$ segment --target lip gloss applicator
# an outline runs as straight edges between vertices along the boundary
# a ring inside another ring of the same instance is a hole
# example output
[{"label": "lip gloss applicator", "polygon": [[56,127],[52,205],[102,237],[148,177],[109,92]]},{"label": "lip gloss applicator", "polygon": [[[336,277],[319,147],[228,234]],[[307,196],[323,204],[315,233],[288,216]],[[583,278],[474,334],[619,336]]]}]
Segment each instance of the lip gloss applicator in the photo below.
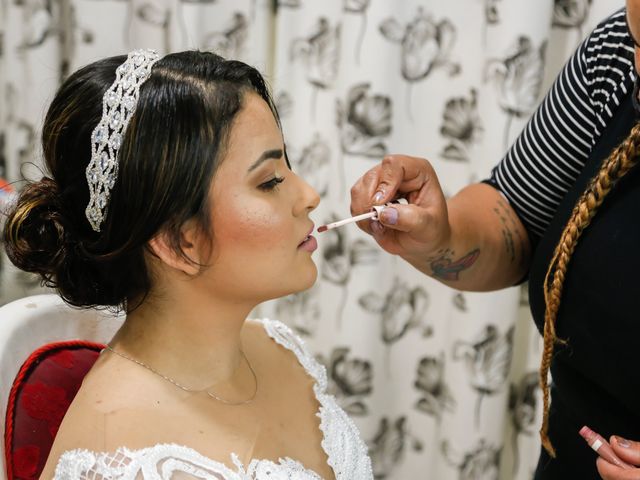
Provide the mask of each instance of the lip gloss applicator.
[{"label": "lip gloss applicator", "polygon": [[362,214],[324,225],[318,227],[317,231],[320,233],[351,223],[357,222],[362,220],[369,219],[377,220],[379,214],[387,207],[396,204],[400,204],[405,205],[409,202],[403,198],[399,198],[385,204],[386,205],[373,206],[370,212]]},{"label": "lip gloss applicator", "polygon": [[611,446],[603,437],[586,426],[584,426],[580,429],[579,433],[585,440],[593,450],[597,452],[600,457],[612,464],[624,469],[630,469],[635,468],[626,463],[617,456]]}]

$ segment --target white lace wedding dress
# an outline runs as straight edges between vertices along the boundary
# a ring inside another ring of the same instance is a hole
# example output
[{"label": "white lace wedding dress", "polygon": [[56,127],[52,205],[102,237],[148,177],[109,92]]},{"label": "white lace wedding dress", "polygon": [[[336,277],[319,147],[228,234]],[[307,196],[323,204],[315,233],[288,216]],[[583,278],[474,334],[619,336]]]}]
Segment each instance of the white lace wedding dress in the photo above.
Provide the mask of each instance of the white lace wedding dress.
[{"label": "white lace wedding dress", "polygon": [[[206,457],[191,448],[174,444],[160,444],[148,448],[133,450],[121,448],[115,452],[105,453],[82,450],[67,451],[61,455],[56,468],[54,480],[165,480],[179,478],[218,480],[321,480],[320,476],[294,459],[282,458],[277,462],[261,459],[252,459],[248,465],[243,465],[236,454],[230,454],[234,469],[222,463]],[[327,392],[327,376],[325,370],[306,349],[302,341],[283,323],[270,320],[260,320],[266,331],[272,339],[295,354],[301,364],[314,380],[314,391],[320,406],[318,414],[323,435],[322,446],[337,480],[373,480],[373,475],[368,450],[353,422],[337,404],[335,398]]]}]

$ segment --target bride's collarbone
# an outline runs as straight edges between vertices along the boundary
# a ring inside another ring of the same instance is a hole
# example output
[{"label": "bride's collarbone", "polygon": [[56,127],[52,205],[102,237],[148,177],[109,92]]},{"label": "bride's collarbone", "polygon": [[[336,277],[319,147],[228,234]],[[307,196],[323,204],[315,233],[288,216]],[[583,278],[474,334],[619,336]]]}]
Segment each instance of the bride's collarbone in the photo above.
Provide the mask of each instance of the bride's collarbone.
[{"label": "bride's collarbone", "polygon": [[258,391],[255,399],[246,405],[226,405],[201,392],[184,392],[168,382],[121,362],[114,373],[107,370],[92,372],[78,396],[78,409],[82,409],[82,404],[105,418],[96,420],[105,435],[105,446],[109,451],[122,446],[133,449],[139,449],[165,443],[182,445],[193,448],[203,455],[227,464],[230,453],[236,453],[242,461],[254,458],[274,460],[286,457],[292,458],[315,470],[326,465],[326,456],[321,446],[322,434],[317,416],[319,405],[313,391],[313,381],[291,352],[280,349],[264,348],[246,352],[255,365],[258,381]]}]

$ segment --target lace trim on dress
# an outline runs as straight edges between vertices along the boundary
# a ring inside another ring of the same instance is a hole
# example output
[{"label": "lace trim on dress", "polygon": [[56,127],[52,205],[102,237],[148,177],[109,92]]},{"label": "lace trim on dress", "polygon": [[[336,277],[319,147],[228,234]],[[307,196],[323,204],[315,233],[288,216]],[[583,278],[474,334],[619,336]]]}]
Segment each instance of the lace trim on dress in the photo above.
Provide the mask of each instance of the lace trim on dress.
[{"label": "lace trim on dress", "polygon": [[337,480],[348,479],[373,479],[371,461],[368,455],[368,448],[361,438],[360,433],[353,421],[337,403],[334,396],[326,392],[328,383],[326,369],[309,352],[302,339],[293,332],[288,326],[278,321],[263,319],[262,322],[268,334],[278,343],[293,352],[307,372],[315,379],[314,392],[320,405],[317,415],[320,419],[320,428],[324,434],[321,444],[328,458],[328,464],[333,470]]},{"label": "lace trim on dress", "polygon": [[203,456],[191,448],[173,444],[161,444],[153,447],[137,450],[130,450],[126,448],[119,448],[115,454],[95,453],[84,450],[67,451],[61,458],[57,466],[54,479],[59,480],[133,480],[139,478],[151,480],[169,479],[177,473],[186,474],[195,479],[210,480],[244,480],[269,479],[322,480],[315,472],[306,469],[300,463],[288,458],[280,459],[278,464],[268,460],[252,460],[246,470],[236,454],[231,454],[232,463],[237,467],[235,471],[223,464]]}]

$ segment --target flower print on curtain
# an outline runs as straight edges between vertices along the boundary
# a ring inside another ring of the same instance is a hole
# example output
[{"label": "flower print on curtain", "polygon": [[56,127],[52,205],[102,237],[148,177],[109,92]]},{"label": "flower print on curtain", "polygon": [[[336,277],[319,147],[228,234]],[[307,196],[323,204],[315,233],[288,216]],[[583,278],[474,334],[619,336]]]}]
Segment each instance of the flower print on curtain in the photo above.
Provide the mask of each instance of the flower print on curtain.
[{"label": "flower print on curtain", "polygon": [[376,292],[370,292],[360,297],[358,301],[361,307],[366,311],[379,316],[381,327],[381,339],[387,347],[386,360],[387,373],[390,377],[390,347],[402,338],[411,328],[421,328],[423,337],[432,336],[432,330],[430,326],[425,325],[424,316],[429,304],[429,297],[427,291],[420,286],[411,288],[403,281],[399,277],[395,277],[393,284],[384,296]]},{"label": "flower print on curtain", "polygon": [[411,88],[413,84],[426,78],[435,69],[440,68],[445,69],[450,76],[460,73],[460,65],[450,61],[449,56],[455,40],[456,33],[455,28],[449,19],[444,19],[438,22],[424,12],[423,8],[419,7],[417,13],[409,23],[403,26],[396,18],[388,18],[380,24],[379,29],[383,36],[391,42],[399,44],[401,48],[401,75],[408,83],[406,102],[408,118],[413,121],[411,106]]},{"label": "flower print on curtain", "polygon": [[288,8],[300,8],[302,4],[302,0],[275,0],[277,1],[276,5],[279,9],[281,7]]},{"label": "flower print on curtain", "polygon": [[498,3],[502,0],[482,0],[484,3],[485,20],[488,25],[495,25],[500,23],[500,15]]},{"label": "flower print on curtain", "polygon": [[334,84],[338,75],[340,44],[340,24],[332,26],[327,18],[321,16],[317,21],[315,27],[309,36],[293,40],[290,51],[290,58],[292,62],[300,60],[304,63],[307,81],[311,84],[313,91],[311,110],[311,116],[314,121],[318,90],[330,89]]},{"label": "flower print on curtain", "polygon": [[457,452],[445,440],[442,445],[442,452],[448,463],[459,471],[458,480],[498,480],[501,448],[491,446],[482,438],[476,447],[472,450],[462,453]]},{"label": "flower print on curtain", "polygon": [[[6,142],[4,154],[8,157],[13,158],[15,162],[14,166],[20,169],[26,164],[31,164],[36,157],[36,153],[38,149],[38,141],[36,128],[31,119],[27,118],[21,108],[22,99],[19,98],[19,86],[9,83],[5,85],[4,98],[4,112],[6,124],[12,128],[12,134],[11,142],[7,142],[7,138],[2,139]],[[4,172],[3,177],[7,179],[11,176],[15,177],[15,173],[12,175],[6,170],[7,166],[6,161],[3,167]],[[22,271],[18,271],[16,275],[20,276]],[[30,273],[25,276],[32,276]]]},{"label": "flower print on curtain", "polygon": [[543,79],[546,42],[542,42],[539,48],[535,48],[530,38],[521,35],[515,43],[501,59],[490,60],[487,65],[486,79],[493,81],[498,91],[498,101],[500,108],[508,115],[504,131],[504,150],[509,146],[510,136],[510,127],[514,118],[527,118],[537,106]]},{"label": "flower print on curtain", "polygon": [[[345,229],[338,228],[326,231],[323,235],[322,250],[323,262],[321,268],[321,274],[323,279],[341,288],[341,294],[336,315],[336,323],[339,329],[342,325],[342,317],[348,294],[347,286],[350,279],[353,267],[360,265],[370,265],[375,264],[380,254],[379,249],[367,241],[359,239],[350,244],[347,241]],[[338,216],[334,214],[324,223],[329,223],[339,220]]]},{"label": "flower print on curtain", "polygon": [[[366,157],[375,160],[380,160],[388,151],[386,142],[392,131],[392,99],[386,95],[369,93],[370,83],[361,83],[350,87],[345,103],[337,99],[337,124],[340,129],[340,140],[342,154],[346,154]],[[345,183],[345,168],[342,155],[339,155],[340,163],[340,193],[347,190]]]},{"label": "flower print on curtain", "polygon": [[32,161],[36,154],[37,144],[36,131],[34,126],[26,120],[17,118],[13,119],[15,122],[16,129],[18,136],[22,141],[20,142],[16,152],[20,166]]},{"label": "flower print on curtain", "polygon": [[335,396],[338,403],[349,415],[361,416],[369,414],[369,408],[365,402],[367,397],[371,395],[373,388],[373,381],[372,366],[370,361],[358,358],[349,358],[350,348],[346,347],[339,347],[332,350],[330,357],[326,360],[320,355],[318,360],[325,365],[328,375],[328,391]]},{"label": "flower print on curtain", "polygon": [[[36,48],[44,43],[49,37],[60,34],[61,32],[57,23],[58,16],[54,10],[57,6],[57,2],[34,0],[23,0],[13,2],[21,7],[23,18],[27,26],[22,32],[22,37],[17,50],[24,50]],[[4,1],[0,8],[5,9]]]},{"label": "flower print on curtain", "polygon": [[[171,50],[170,37],[170,29],[172,14],[172,7],[166,3],[163,4],[155,1],[148,1],[138,6],[135,10],[135,17],[139,20],[162,31],[161,37],[164,41],[163,49],[166,53]],[[136,26],[131,22],[128,29],[129,40],[128,42],[131,46],[134,42],[131,39],[134,34]],[[182,22],[179,23],[183,43],[187,38],[186,25]],[[128,2],[128,8],[130,9],[134,2]]]},{"label": "flower print on curtain", "polygon": [[283,91],[279,91],[275,96],[274,102],[275,102],[276,109],[281,120],[290,117],[294,109],[294,101],[289,92]]},{"label": "flower print on curtain", "polygon": [[582,28],[589,14],[592,0],[554,0],[553,17],[553,27],[565,29],[576,29],[579,42],[583,38],[584,34]]},{"label": "flower print on curtain", "polygon": [[317,131],[309,144],[305,146],[299,154],[296,151],[293,147],[287,147],[287,154],[292,166],[293,170],[312,186],[319,194],[323,198],[327,196],[331,172],[331,167],[330,163],[331,155],[329,144]]},{"label": "flower print on curtain", "polygon": [[469,98],[455,97],[448,100],[443,113],[443,121],[440,130],[440,132],[448,141],[441,154],[444,159],[448,160],[468,162],[470,160],[469,151],[471,145],[479,143],[483,130],[482,122],[477,107],[477,90],[471,89]]},{"label": "flower print on curtain", "polygon": [[57,40],[60,46],[59,81],[61,82],[71,73],[70,68],[75,52],[77,39],[86,44],[94,42],[94,36],[91,31],[81,26],[80,22],[77,17],[75,5],[69,0],[59,2],[35,0],[21,0],[13,2],[15,6],[21,7],[23,20],[26,26],[21,31],[23,36],[17,46],[18,53],[21,54],[29,50],[33,50],[44,45],[47,40],[52,39]]},{"label": "flower print on curtain", "polygon": [[478,394],[475,412],[475,419],[476,427],[479,427],[482,399],[488,395],[493,395],[499,392],[507,380],[512,358],[514,326],[510,327],[505,335],[500,335],[496,326],[489,324],[484,329],[472,342],[457,341],[453,347],[453,359],[464,361],[469,375],[470,384]]},{"label": "flower print on curtain", "polygon": [[360,65],[360,55],[367,27],[367,10],[370,4],[370,0],[344,0],[344,11],[348,13],[356,14],[360,16],[361,22],[357,40],[355,50],[355,59],[357,64]]},{"label": "flower print on curtain", "polygon": [[392,99],[386,95],[369,93],[370,83],[361,83],[350,88],[344,105],[338,100],[337,104],[338,114],[338,124],[341,129],[341,146],[344,153],[368,157],[378,160],[387,153],[386,138],[392,133]]},{"label": "flower print on curtain", "polygon": [[519,383],[510,385],[509,408],[513,429],[512,435],[513,473],[517,473],[520,463],[520,457],[518,443],[518,435],[524,435],[530,436],[534,434],[537,426],[536,421],[536,413],[538,409],[538,398],[537,396],[541,394],[539,384],[539,374],[536,370],[524,374],[521,378]]},{"label": "flower print on curtain", "polygon": [[456,292],[452,297],[452,303],[454,307],[458,310],[462,312],[467,312],[468,310],[467,304],[466,297],[463,292]]},{"label": "flower print on curtain", "polygon": [[280,298],[276,301],[275,308],[276,314],[278,319],[284,322],[292,328],[299,334],[305,336],[313,336],[316,332],[321,312],[321,308],[318,297],[318,285],[316,285],[308,290]]},{"label": "flower print on curtain", "polygon": [[497,26],[501,21],[500,9],[498,3],[502,0],[482,0],[484,4],[484,17],[482,37],[483,41],[483,45],[487,45],[487,36],[488,28],[493,26]]},{"label": "flower print on curtain", "polygon": [[240,59],[246,57],[246,45],[248,34],[249,22],[246,16],[241,12],[234,12],[226,28],[221,31],[211,32],[205,35],[202,41],[203,49],[211,51],[228,59]]},{"label": "flower print on curtain", "polygon": [[445,382],[444,367],[444,352],[438,357],[422,357],[418,363],[416,379],[414,385],[419,392],[421,396],[415,404],[417,410],[432,416],[439,421],[444,411],[453,412],[456,406],[456,402],[449,387]]},{"label": "flower print on curtain", "polygon": [[143,3],[136,8],[135,13],[139,20],[149,24],[163,29],[168,36],[168,31],[171,15],[171,9],[166,5],[162,6],[155,2],[148,1]]},{"label": "flower print on curtain", "polygon": [[410,432],[406,416],[400,416],[394,421],[385,416],[381,418],[377,431],[372,440],[368,442],[374,476],[375,480],[393,479],[393,472],[403,460],[408,448],[415,452],[422,452],[424,443]]}]

